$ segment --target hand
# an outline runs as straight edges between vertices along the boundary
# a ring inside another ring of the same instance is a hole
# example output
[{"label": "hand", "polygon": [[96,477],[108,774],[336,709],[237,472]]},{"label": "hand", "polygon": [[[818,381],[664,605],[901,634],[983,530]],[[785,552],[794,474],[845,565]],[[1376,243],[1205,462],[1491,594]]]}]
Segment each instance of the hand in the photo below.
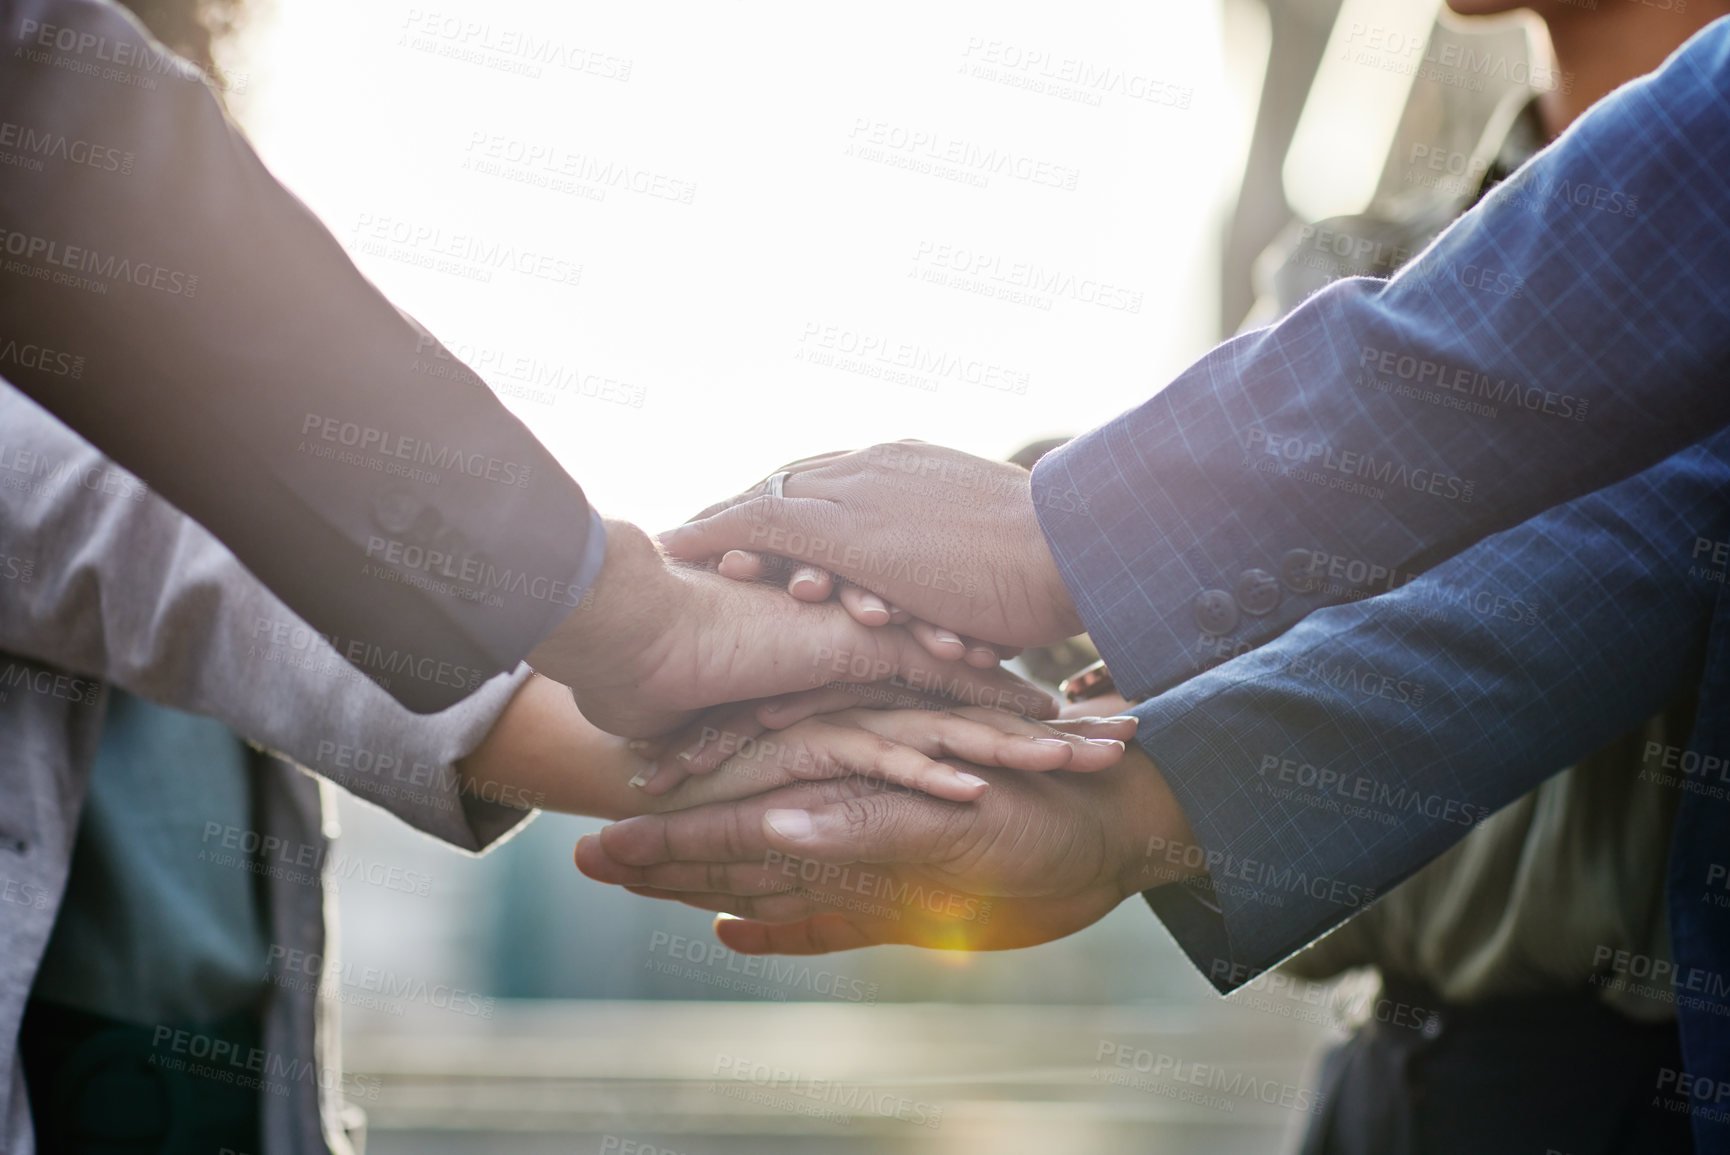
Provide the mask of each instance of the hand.
[{"label": "hand", "polygon": [[1061,769],[1088,773],[1116,764],[1138,725],[1133,717],[1078,717],[1051,725],[985,708],[952,706],[884,684],[839,685],[761,702],[739,703],[710,711],[679,733],[654,745],[655,764],[634,784],[651,794],[665,793],[690,776],[707,774],[738,754],[773,752],[778,758],[797,757],[814,735],[824,735],[833,749],[873,750],[892,740],[932,758],[953,757],[984,765],[1039,772]]},{"label": "hand", "polygon": [[676,779],[637,789],[649,768],[638,751],[642,744],[599,731],[579,712],[567,688],[537,674],[526,679],[473,750],[456,761],[461,795],[525,810],[543,808],[616,819],[744,798],[799,782],[854,777],[874,784],[922,791],[957,802],[972,802],[988,785],[960,765],[934,760],[956,753],[983,762],[1037,771],[1062,763],[1101,769],[1121,756],[1122,742],[1090,743],[1077,751],[1064,739],[1047,738],[1038,723],[981,710],[977,718],[926,710],[870,711],[869,730],[845,712],[805,719],[764,739],[730,747],[717,769],[678,786]]},{"label": "hand", "polygon": [[727,732],[713,738],[711,748],[721,751],[714,771],[691,777],[658,776],[640,787],[647,796],[664,795],[663,801],[645,805],[647,812],[664,812],[764,793],[797,782],[861,777],[879,788],[895,786],[958,802],[974,802],[989,784],[969,771],[974,766],[989,766],[1034,773],[1065,769],[1081,773],[1102,771],[1117,763],[1126,749],[1121,739],[1083,737],[1084,733],[1132,734],[1134,727],[1094,720],[1052,728],[1034,721],[980,708],[961,708],[955,711],[850,709],[804,718],[781,730],[746,739]]},{"label": "hand", "polygon": [[1030,475],[1019,467],[917,442],[902,442],[795,463],[780,499],[761,491],[746,494],[660,537],[670,554],[681,559],[710,561],[736,549],[772,553],[821,567],[874,593],[891,606],[959,634],[1009,646],[1047,644],[1083,630],[1038,522],[1031,496]]},{"label": "hand", "polygon": [[802,601],[821,602],[835,596],[853,619],[863,625],[905,624],[926,651],[939,659],[959,658],[978,668],[989,668],[1022,652],[1019,647],[997,646],[972,638],[967,638],[914,617],[858,586],[837,579],[822,567],[788,562],[776,556],[741,550],[728,550],[715,566],[722,576],[742,581],[785,581],[788,593]]},{"label": "hand", "polygon": [[930,657],[902,627],[875,629],[857,624],[838,605],[802,603],[768,587],[729,581],[707,571],[668,565],[647,537],[629,523],[608,521],[608,554],[590,596],[528,658],[531,667],[571,687],[584,716],[605,730],[627,736],[647,736],[671,730],[700,708],[728,701],[772,695],[845,680],[858,681],[897,677],[967,703],[999,706],[1042,718],[1056,712],[1049,696],[1002,670],[982,670]]},{"label": "hand", "polygon": [[736,803],[626,820],[577,843],[578,868],[595,879],[750,920],[719,922],[717,932],[730,947],[743,952],[815,953],[882,943],[906,943],[952,949],[1005,949],[1048,941],[1086,927],[1144,886],[1178,877],[1161,856],[1156,877],[1150,877],[1149,845],[1192,845],[1193,836],[1170,790],[1146,756],[1133,746],[1120,765],[1105,774],[1040,774],[970,768],[991,786],[971,805],[874,788],[857,779],[801,784]]}]

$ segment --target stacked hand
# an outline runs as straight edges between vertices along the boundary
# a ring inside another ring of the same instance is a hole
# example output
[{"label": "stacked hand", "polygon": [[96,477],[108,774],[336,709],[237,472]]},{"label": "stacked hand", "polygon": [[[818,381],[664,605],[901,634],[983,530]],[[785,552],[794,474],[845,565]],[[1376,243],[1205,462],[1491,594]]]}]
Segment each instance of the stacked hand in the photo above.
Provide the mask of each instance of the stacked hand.
[{"label": "stacked hand", "polygon": [[633,818],[581,840],[575,855],[584,874],[644,894],[738,916],[745,921],[721,921],[716,928],[726,944],[741,952],[817,953],[883,943],[905,943],[954,949],[1001,949],[1026,946],[1072,933],[1100,918],[1125,897],[1171,875],[1150,876],[1149,845],[1188,845],[1191,835],[1168,789],[1147,758],[1134,751],[1104,774],[1028,773],[969,767],[990,786],[968,803],[892,789],[855,777],[797,784],[738,802]]},{"label": "stacked hand", "polygon": [[[1188,846],[1188,825],[1164,781],[1139,749],[1123,753],[1134,719],[1083,719],[1046,726],[1021,715],[1051,717],[1054,702],[995,667],[1015,647],[1056,641],[1082,629],[1039,525],[1026,471],[911,441],[811,459],[660,538],[674,566],[629,526],[613,526],[596,598],[530,659],[571,685],[584,713],[615,733],[659,736],[633,779],[637,814],[578,844],[578,867],[596,879],[738,917],[719,924],[718,934],[739,951],[809,953],[891,942],[986,950],[1029,945],[1079,930],[1133,892],[1172,876],[1150,877],[1149,839]],[[1004,708],[942,707],[940,697]]]},{"label": "stacked hand", "polygon": [[[781,496],[775,496],[767,484],[707,510],[695,520],[660,536],[670,555],[686,561],[718,562],[731,551],[777,555],[834,574],[875,599],[843,593],[844,603],[865,624],[889,623],[897,609],[950,634],[944,641],[947,656],[960,657],[965,647],[962,636],[1009,647],[1050,643],[1083,630],[1038,522],[1028,472],[1013,464],[986,460],[922,442],[901,442],[807,459],[787,466]],[[795,576],[795,595],[807,581],[816,594],[822,578],[814,572]]]},{"label": "stacked hand", "polygon": [[1049,717],[1056,709],[1050,697],[1000,669],[979,669],[957,660],[932,657],[904,627],[874,628],[857,623],[838,604],[806,604],[764,585],[730,581],[706,570],[668,564],[645,535],[627,523],[610,522],[607,559],[589,597],[528,658],[533,668],[571,687],[586,717],[602,728],[628,737],[661,734],[688,720],[695,710],[720,703],[784,693],[840,681],[874,681],[896,677],[968,704],[996,706],[1037,717]]}]

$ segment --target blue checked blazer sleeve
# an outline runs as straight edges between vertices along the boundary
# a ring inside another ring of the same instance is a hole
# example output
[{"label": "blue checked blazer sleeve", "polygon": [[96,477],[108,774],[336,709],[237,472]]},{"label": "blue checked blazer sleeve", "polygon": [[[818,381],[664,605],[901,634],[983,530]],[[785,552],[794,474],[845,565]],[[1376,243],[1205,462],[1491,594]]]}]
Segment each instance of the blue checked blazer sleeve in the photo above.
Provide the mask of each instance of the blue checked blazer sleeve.
[{"label": "blue checked blazer sleeve", "polygon": [[1135,697],[1158,692],[1209,666],[1275,638],[1320,607],[1385,589],[1546,508],[1630,476],[1727,424],[1730,405],[1730,20],[1720,20],[1690,40],[1661,71],[1612,95],[1465,216],[1391,282],[1346,279],[1319,293],[1278,325],[1224,343],[1147,402],[1046,457],[1034,471],[1033,499],[1074,602],[1120,687]]},{"label": "blue checked blazer sleeve", "polygon": [[[1236,987],[1337,925],[1460,839],[1474,823],[1668,704],[1697,679],[1724,569],[1712,559],[1730,533],[1730,431],[1616,485],[1552,510],[1480,543],[1393,592],[1315,613],[1272,644],[1234,659],[1136,707],[1140,742],[1168,779],[1196,837],[1196,847],[1151,846],[1147,866],[1150,901],[1189,954],[1221,991]],[[1162,886],[1186,855],[1206,863],[1213,885],[1212,909],[1183,886]]]}]

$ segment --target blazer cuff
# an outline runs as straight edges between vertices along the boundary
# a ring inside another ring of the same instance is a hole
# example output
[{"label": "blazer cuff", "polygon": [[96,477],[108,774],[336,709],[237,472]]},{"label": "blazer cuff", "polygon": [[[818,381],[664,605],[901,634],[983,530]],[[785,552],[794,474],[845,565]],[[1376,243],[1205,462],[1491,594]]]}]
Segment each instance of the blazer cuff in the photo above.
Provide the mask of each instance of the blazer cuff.
[{"label": "blazer cuff", "polygon": [[[1295,806],[1277,776],[1266,771],[1268,759],[1249,748],[1256,740],[1237,727],[1218,686],[1186,686],[1131,708],[1139,723],[1137,740],[1170,787],[1194,834],[1192,845],[1153,843],[1147,849],[1149,879],[1168,882],[1144,893],[1150,906],[1198,969],[1224,994],[1250,981],[1369,906],[1391,880],[1370,846],[1339,844],[1347,835],[1328,806],[1307,821],[1305,807]],[[1205,876],[1176,881],[1185,870],[1200,866]]]}]

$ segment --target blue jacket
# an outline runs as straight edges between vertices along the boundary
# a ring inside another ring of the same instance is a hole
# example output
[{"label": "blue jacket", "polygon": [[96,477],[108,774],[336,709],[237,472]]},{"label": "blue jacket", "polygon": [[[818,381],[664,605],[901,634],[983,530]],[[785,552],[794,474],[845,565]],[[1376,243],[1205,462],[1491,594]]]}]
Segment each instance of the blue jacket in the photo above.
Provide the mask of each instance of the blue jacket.
[{"label": "blue jacket", "polygon": [[[1122,690],[1142,697],[1140,739],[1183,805],[1215,887],[1211,904],[1173,886],[1149,893],[1157,911],[1220,990],[1233,989],[1338,924],[1463,836],[1474,822],[1700,683],[1697,729],[1669,772],[1683,794],[1672,844],[1670,898],[1677,1003],[1688,1069],[1670,1089],[1691,1098],[1700,1151],[1730,1149],[1730,910],[1714,904],[1730,849],[1730,433],[1730,308],[1730,20],[1691,39],[1662,71],[1609,97],[1391,281],[1339,281],[1275,326],[1223,344],[1146,403],[1047,457],[1034,472],[1034,501],[1076,604]],[[1421,705],[1333,690],[1309,672],[1335,662],[1444,689]],[[1279,777],[1324,784],[1327,798],[1270,787]]]}]

